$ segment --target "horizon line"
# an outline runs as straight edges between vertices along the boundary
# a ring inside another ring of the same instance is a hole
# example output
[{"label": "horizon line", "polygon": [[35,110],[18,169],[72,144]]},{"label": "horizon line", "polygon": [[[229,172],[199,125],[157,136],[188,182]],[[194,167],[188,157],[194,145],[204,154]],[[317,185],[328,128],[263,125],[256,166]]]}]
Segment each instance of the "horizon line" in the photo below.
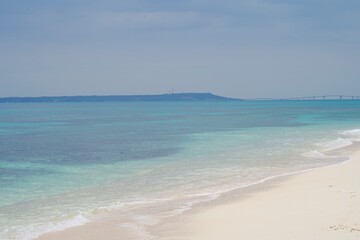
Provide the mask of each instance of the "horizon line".
[{"label": "horizon line", "polygon": [[360,100],[360,95],[333,95],[335,94],[327,95],[316,95],[296,97],[249,97],[245,98],[237,97],[230,97],[219,95],[209,92],[181,92],[177,93],[171,92],[166,93],[148,94],[119,94],[99,95],[95,94],[89,95],[57,95],[49,96],[51,95],[33,96],[16,96],[0,97],[1,100],[8,99],[24,99],[47,98],[56,98],[79,97],[143,97],[150,96],[183,95],[190,94],[207,95],[211,95],[215,97],[220,97],[224,98],[237,100],[256,101],[260,101],[265,100],[263,101],[290,100]]}]

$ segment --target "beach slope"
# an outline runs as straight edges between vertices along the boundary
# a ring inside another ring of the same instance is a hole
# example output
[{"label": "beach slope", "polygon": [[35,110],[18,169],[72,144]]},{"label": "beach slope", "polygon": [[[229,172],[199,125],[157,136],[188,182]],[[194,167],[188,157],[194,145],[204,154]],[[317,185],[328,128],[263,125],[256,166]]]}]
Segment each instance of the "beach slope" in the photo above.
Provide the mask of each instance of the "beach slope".
[{"label": "beach slope", "polygon": [[295,175],[287,180],[277,182],[275,186],[253,194],[249,197],[232,203],[213,207],[195,214],[181,230],[186,236],[180,239],[195,240],[213,240],[224,239],[228,240],[249,239],[255,240],[260,239],[275,239],[279,240],[300,239],[314,240],[325,239],[360,239],[360,151],[354,153],[351,160],[342,164],[318,169]]}]

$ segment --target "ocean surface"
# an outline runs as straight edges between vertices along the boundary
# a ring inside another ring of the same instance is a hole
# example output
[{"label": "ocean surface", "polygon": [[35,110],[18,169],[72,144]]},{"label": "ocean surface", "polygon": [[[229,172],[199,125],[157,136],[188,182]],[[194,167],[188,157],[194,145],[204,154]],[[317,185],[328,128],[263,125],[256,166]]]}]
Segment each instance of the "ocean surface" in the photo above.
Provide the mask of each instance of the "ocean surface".
[{"label": "ocean surface", "polygon": [[349,147],[360,141],[360,101],[343,100],[339,101],[244,101],[222,102],[218,101],[188,102],[118,102],[96,103],[24,103],[0,104],[0,239],[32,239],[44,233],[63,229],[100,219],[115,211],[122,213],[122,226],[134,232],[134,239],[142,239],[142,226],[156,224],[171,216],[184,213],[198,203],[214,199],[229,191],[259,183],[274,177],[308,169],[340,163],[349,159]]}]

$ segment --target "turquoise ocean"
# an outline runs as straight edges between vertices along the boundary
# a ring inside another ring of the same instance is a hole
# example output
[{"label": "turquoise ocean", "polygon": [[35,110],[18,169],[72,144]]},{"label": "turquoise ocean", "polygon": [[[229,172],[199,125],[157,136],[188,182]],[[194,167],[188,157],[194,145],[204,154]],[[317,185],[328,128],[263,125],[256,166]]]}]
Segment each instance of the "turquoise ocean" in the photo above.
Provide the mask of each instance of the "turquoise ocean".
[{"label": "turquoise ocean", "polygon": [[233,190],[254,185],[275,177],[310,169],[341,163],[348,160],[353,147],[360,141],[360,101],[344,100],[340,101],[330,100],[326,101],[214,101],[184,102],[117,102],[95,103],[22,103],[0,104],[0,239],[32,239],[44,233],[68,228],[104,218],[115,211],[121,216],[122,227],[134,232],[134,239],[141,238],[143,226],[158,224],[170,217],[184,213],[198,204],[212,200]]}]

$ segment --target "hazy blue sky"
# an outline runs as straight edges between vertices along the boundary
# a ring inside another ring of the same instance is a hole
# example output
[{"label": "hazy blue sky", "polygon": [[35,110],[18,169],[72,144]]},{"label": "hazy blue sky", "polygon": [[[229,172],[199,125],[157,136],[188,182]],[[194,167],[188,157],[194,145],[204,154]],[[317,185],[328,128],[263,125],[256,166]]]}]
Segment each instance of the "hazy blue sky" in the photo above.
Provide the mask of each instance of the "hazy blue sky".
[{"label": "hazy blue sky", "polygon": [[180,1],[158,0],[5,0],[0,2],[0,96],[82,95],[105,94],[141,94],[164,93],[172,88],[177,92],[211,92],[221,95],[236,97],[278,97],[325,94],[339,94],[360,95],[360,0],[354,0],[267,0],[186,0]]}]

